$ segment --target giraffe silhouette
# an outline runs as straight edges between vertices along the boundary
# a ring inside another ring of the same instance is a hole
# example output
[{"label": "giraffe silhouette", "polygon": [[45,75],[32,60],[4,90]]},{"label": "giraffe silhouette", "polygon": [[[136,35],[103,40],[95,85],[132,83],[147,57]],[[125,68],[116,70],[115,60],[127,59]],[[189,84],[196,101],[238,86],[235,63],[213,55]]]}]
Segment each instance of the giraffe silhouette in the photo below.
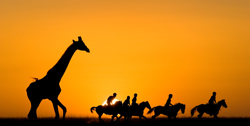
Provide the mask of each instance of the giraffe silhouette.
[{"label": "giraffe silhouette", "polygon": [[56,64],[48,71],[46,76],[45,76],[41,79],[36,79],[36,81],[30,84],[28,88],[26,90],[29,101],[30,99],[31,107],[28,116],[29,119],[37,119],[37,116],[36,111],[40,103],[43,99],[49,99],[53,104],[54,109],[55,113],[55,119],[59,119],[58,105],[62,108],[63,112],[63,120],[65,117],[66,112],[66,108],[58,99],[58,97],[61,91],[61,89],[59,85],[61,79],[75,51],[78,50],[89,52],[91,52],[89,50],[82,40],[83,39],[79,36],[77,41],[73,40],[73,42],[67,49]]}]

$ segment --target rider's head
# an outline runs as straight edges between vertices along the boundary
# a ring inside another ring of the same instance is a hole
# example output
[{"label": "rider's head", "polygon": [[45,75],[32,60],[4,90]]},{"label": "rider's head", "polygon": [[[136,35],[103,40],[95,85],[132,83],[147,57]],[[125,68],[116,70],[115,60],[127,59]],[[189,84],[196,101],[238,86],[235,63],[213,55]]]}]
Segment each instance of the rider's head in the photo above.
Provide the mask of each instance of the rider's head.
[{"label": "rider's head", "polygon": [[137,97],[137,93],[136,94],[135,92],[134,97]]},{"label": "rider's head", "polygon": [[169,98],[172,98],[174,96],[171,94],[169,94]]},{"label": "rider's head", "polygon": [[115,98],[117,94],[115,93],[113,93],[113,95]]},{"label": "rider's head", "polygon": [[216,92],[213,92],[213,95],[216,95]]},{"label": "rider's head", "polygon": [[127,96],[127,99],[130,99],[130,96]]}]

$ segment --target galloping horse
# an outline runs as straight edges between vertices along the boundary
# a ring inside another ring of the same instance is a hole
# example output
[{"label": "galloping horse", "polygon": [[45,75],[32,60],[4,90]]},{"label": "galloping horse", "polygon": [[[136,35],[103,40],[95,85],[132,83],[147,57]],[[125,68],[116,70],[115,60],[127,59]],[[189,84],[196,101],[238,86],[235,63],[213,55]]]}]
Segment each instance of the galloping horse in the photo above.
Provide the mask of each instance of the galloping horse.
[{"label": "galloping horse", "polygon": [[143,115],[144,109],[147,107],[150,111],[151,109],[151,107],[148,101],[144,102],[142,102],[137,106],[136,107],[134,106],[128,107],[130,108],[124,108],[124,106],[122,112],[121,110],[119,114],[122,115],[117,119],[119,120],[123,115],[126,121],[126,118],[128,118],[128,120],[131,120],[131,117],[134,116],[139,116],[141,122],[141,117],[145,118],[146,120],[148,119],[144,116]]},{"label": "galloping horse", "polygon": [[175,119],[177,115],[179,110],[181,110],[182,114],[184,114],[185,110],[185,105],[180,103],[178,103],[176,104],[171,107],[171,109],[167,110],[168,109],[162,106],[158,106],[151,109],[148,113],[149,114],[154,110],[155,115],[151,117],[153,118],[151,119],[155,119],[158,115],[163,114],[169,117],[169,118],[174,117]]},{"label": "galloping horse", "polygon": [[204,113],[204,112],[210,115],[211,117],[213,114],[214,118],[218,118],[217,116],[221,107],[222,106],[226,108],[227,108],[227,105],[224,99],[220,101],[216,104],[211,106],[212,105],[205,104],[201,104],[197,106],[194,107],[191,111],[191,117],[193,116],[195,111],[197,110],[199,113],[198,118],[201,118]]},{"label": "galloping horse", "polygon": [[111,120],[112,122],[115,116],[118,120],[118,117],[117,116],[120,111],[121,111],[122,107],[122,101],[117,101],[113,104],[115,105],[108,106],[104,106],[100,105],[96,107],[93,107],[89,110],[91,110],[91,113],[93,113],[94,108],[95,110],[99,116],[99,118],[100,122],[104,122],[101,118],[102,114],[104,113],[108,115],[112,115],[112,120]]}]

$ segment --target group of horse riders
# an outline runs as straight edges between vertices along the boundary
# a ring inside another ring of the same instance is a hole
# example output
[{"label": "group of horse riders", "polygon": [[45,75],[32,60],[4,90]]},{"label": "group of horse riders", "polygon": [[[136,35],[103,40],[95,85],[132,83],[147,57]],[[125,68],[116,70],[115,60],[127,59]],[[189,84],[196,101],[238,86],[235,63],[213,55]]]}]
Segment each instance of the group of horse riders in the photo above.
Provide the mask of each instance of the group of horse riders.
[{"label": "group of horse riders", "polygon": [[[108,97],[107,101],[107,105],[110,106],[111,106],[112,101],[114,100],[117,94],[115,93],[113,93],[113,95]],[[125,107],[129,107],[130,105],[130,96],[127,96],[127,98],[123,103],[122,105]],[[137,99],[137,92],[136,94],[135,92],[134,97],[132,100],[132,107],[136,107],[139,105],[136,103]]]},{"label": "group of horse riders", "polygon": [[[211,97],[208,102],[208,104],[210,107],[214,105],[216,102],[216,92],[213,92]],[[164,107],[168,110],[169,109],[174,105],[171,104],[171,100],[173,96],[172,94],[169,94],[169,96],[166,103]],[[114,100],[117,94],[115,93],[113,93],[113,95],[108,97],[107,101],[107,105],[110,106],[111,106],[112,101]],[[139,105],[136,103],[137,99],[137,93],[135,93],[133,98],[132,101],[132,105],[131,107],[135,108]],[[125,107],[129,107],[130,105],[130,96],[127,96],[127,98],[123,103],[122,105]]]},{"label": "group of horse riders", "polygon": [[[112,115],[112,121],[117,116],[118,120],[123,116],[124,116],[124,121],[127,118],[131,120],[131,116],[139,116],[139,117],[141,121],[141,117],[147,119],[143,114],[145,107],[149,109],[148,113],[146,114],[149,114],[154,111],[154,116],[153,114],[152,119],[154,119],[161,114],[168,116],[170,118],[174,117],[175,119],[178,114],[179,109],[183,115],[185,111],[185,104],[179,103],[173,105],[171,104],[171,100],[173,96],[174,95],[170,94],[165,105],[163,106],[158,106],[151,108],[150,103],[149,105],[148,101],[140,103],[139,105],[136,103],[137,99],[137,94],[135,93],[133,98],[132,101],[132,105],[130,105],[130,98],[128,95],[127,98],[124,102],[120,101],[118,101],[112,104],[113,101],[117,95],[116,93],[113,93],[113,95],[108,97],[107,101],[107,105],[105,106],[100,105],[96,107],[93,107],[90,109],[92,113],[94,109],[95,110],[99,116],[99,120],[102,121],[101,117],[103,113],[110,115]],[[201,104],[194,107],[191,111],[191,118],[197,110],[198,114],[198,118],[201,118],[204,113],[206,113],[210,115],[210,116],[214,116],[214,118],[218,118],[217,116],[221,107],[222,106],[226,108],[227,108],[227,103],[226,105],[225,99],[219,100],[221,101],[216,102],[216,92],[213,92],[207,104]],[[117,113],[118,114],[122,115],[118,119],[117,115]],[[122,105],[122,109],[120,108]]]}]

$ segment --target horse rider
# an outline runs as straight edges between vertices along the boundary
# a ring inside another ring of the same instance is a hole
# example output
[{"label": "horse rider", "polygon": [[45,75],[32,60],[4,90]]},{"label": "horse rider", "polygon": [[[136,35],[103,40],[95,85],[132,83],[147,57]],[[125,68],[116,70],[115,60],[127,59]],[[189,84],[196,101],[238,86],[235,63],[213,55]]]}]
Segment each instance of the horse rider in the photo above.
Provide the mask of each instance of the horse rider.
[{"label": "horse rider", "polygon": [[216,103],[216,99],[215,101],[216,97],[216,92],[213,92],[213,94],[210,99],[209,98],[208,104],[212,106],[213,105]]},{"label": "horse rider", "polygon": [[174,96],[171,94],[170,93],[167,101],[164,107],[167,109],[168,109],[173,106],[171,103],[171,98]]},{"label": "horse rider", "polygon": [[132,107],[137,107],[139,105],[136,103],[137,99],[137,92],[136,94],[135,92],[134,97],[132,100]]},{"label": "horse rider", "polygon": [[[209,100],[208,103],[208,107],[211,109],[213,109],[213,105],[216,104],[216,99],[215,101],[216,97],[216,92],[213,92],[213,94]],[[210,112],[210,117],[212,115]]]},{"label": "horse rider", "polygon": [[123,106],[125,107],[129,107],[130,105],[130,96],[127,96],[127,99],[124,101]]},{"label": "horse rider", "polygon": [[111,106],[112,102],[115,98],[117,94],[115,93],[113,93],[113,96],[109,96],[109,99],[108,97],[107,102],[108,106]]}]

